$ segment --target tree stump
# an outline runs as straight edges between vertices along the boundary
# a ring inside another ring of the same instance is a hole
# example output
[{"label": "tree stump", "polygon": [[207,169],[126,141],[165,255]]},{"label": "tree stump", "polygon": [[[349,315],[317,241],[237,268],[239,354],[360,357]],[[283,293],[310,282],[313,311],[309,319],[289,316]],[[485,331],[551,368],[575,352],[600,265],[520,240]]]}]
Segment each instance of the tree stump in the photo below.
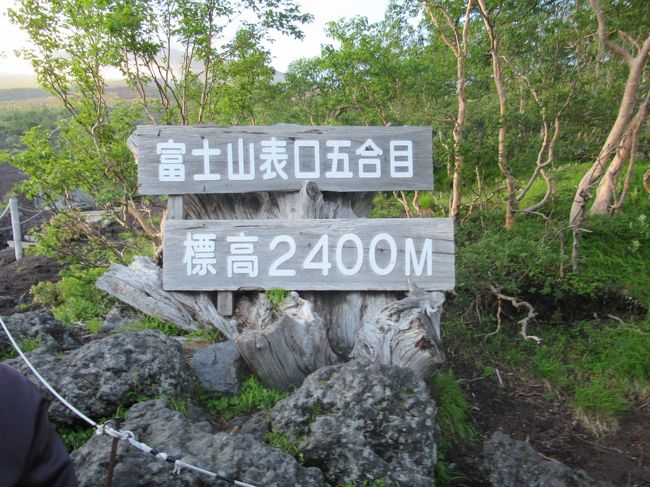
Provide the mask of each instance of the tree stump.
[{"label": "tree stump", "polygon": [[[214,305],[212,297],[217,293],[163,291],[159,268],[139,257],[129,268],[115,265],[98,282],[98,287],[145,313],[170,321],[187,330],[202,326],[219,329],[227,338],[233,340],[252,372],[268,385],[281,388],[299,385],[306,376],[321,367],[354,356],[411,368],[422,377],[445,358],[439,347],[439,317],[444,297],[443,293],[425,293],[413,287],[409,297],[399,300],[404,294],[393,292],[312,292],[292,293],[278,310],[272,310],[264,293],[240,293],[235,296],[234,315],[232,321],[223,317]],[[183,196],[184,217],[188,219],[212,219],[235,220],[260,219],[348,219],[368,216],[372,199],[371,193],[322,193],[316,184],[309,182],[299,192],[261,192],[257,193]]]}]

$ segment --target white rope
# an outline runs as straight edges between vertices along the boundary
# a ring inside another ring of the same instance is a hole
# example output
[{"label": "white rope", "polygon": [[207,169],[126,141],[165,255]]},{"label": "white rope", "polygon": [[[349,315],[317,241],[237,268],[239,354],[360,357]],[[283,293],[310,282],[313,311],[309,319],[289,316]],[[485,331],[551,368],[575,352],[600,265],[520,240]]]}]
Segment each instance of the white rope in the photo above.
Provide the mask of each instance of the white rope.
[{"label": "white rope", "polygon": [[[20,221],[20,225],[22,225],[36,218],[42,214],[46,210],[43,210],[38,213],[24,220]],[[13,228],[10,226],[8,227],[0,228],[0,231],[5,231]],[[1,219],[2,215],[0,215]]]},{"label": "white rope", "polygon": [[1,317],[0,318],[0,322],[11,343],[25,363],[39,380],[56,398],[68,408],[91,426],[97,428],[97,423],[84,414],[66,400],[44,379],[27,358],[14,339]]},{"label": "white rope", "polygon": [[4,217],[7,212],[9,211],[10,207],[10,205],[7,205],[7,206],[2,213],[1,215],[0,213],[0,219]]},{"label": "white rope", "polygon": [[5,323],[0,316],[0,324],[15,350],[16,350],[21,358],[44,386],[62,403],[70,410],[86,422],[96,430],[96,435],[104,435],[121,440],[126,441],[135,448],[143,452],[151,454],[156,458],[162,461],[174,464],[173,474],[178,474],[183,469],[189,470],[206,475],[214,479],[223,480],[239,487],[257,487],[254,485],[242,482],[228,477],[222,472],[215,473],[182,461],[166,453],[158,451],[146,444],[137,440],[133,432],[128,430],[117,430],[111,427],[107,423],[99,424],[84,414],[66,400],[45,380],[31,363],[22,351],[13,337]]}]

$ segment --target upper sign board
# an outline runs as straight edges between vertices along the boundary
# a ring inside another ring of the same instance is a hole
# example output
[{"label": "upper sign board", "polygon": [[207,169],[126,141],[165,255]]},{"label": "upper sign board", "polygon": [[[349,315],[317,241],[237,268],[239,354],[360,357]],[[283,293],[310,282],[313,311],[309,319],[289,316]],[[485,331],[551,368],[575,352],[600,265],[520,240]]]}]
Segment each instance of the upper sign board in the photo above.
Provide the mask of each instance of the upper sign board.
[{"label": "upper sign board", "polygon": [[266,127],[154,126],[139,126],[130,141],[137,149],[140,194],[176,194],[227,193],[299,190],[306,181],[315,182],[321,191],[354,192],[395,190],[433,190],[432,136],[431,127],[325,127],[279,125]]}]

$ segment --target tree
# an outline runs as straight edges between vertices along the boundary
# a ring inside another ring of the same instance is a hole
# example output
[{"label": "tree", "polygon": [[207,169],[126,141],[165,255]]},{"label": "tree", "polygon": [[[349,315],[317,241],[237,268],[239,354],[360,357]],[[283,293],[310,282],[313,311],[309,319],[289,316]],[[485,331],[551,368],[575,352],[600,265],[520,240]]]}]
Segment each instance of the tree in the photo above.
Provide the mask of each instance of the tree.
[{"label": "tree", "polygon": [[435,25],[446,46],[451,50],[456,60],[456,73],[457,85],[456,89],[457,109],[453,132],[454,146],[454,167],[452,193],[449,211],[449,217],[456,221],[459,215],[462,192],[462,173],[464,165],[463,142],[466,118],[467,102],[465,91],[466,81],[465,69],[467,54],[469,26],[473,5],[473,0],[468,0],[465,10],[464,19],[459,27],[459,18],[454,21],[446,8],[439,3],[428,1],[424,3],[424,7]]},{"label": "tree", "polygon": [[[83,170],[67,181],[70,190],[101,174],[105,187],[120,188],[113,197],[98,202],[112,215],[119,215],[124,210],[130,216],[115,220],[133,230],[144,231],[156,245],[160,243],[161,232],[147,217],[137,193],[135,163],[126,150],[126,138],[123,130],[116,130],[116,112],[109,99],[109,88],[105,77],[108,70],[119,71],[133,90],[141,108],[138,114],[132,113],[128,122],[131,131],[135,123],[146,119],[152,123],[198,124],[216,121],[224,107],[242,112],[241,120],[253,121],[250,85],[269,77],[268,56],[257,46],[273,30],[297,37],[302,35],[298,27],[311,19],[311,15],[301,13],[294,1],[264,0],[155,0],[20,0],[17,9],[8,11],[10,18],[28,34],[34,47],[23,50],[23,55],[31,61],[40,84],[61,100],[79,131],[61,131],[53,134],[58,137],[70,137],[61,144],[76,146],[84,159]],[[229,28],[239,17],[249,19],[231,41],[228,37]],[[31,176],[48,185],[45,176],[55,174],[29,165]],[[52,166],[68,164],[62,156],[49,161]],[[68,148],[73,158],[77,157],[74,148]],[[50,187],[59,187],[55,180]],[[246,83],[243,89],[235,88]]]},{"label": "tree", "polygon": [[496,33],[494,26],[495,14],[489,12],[485,0],[477,0],[479,9],[487,32],[490,43],[490,52],[492,60],[492,70],[499,103],[498,159],[498,164],[502,174],[505,179],[507,193],[506,198],[505,229],[511,229],[515,222],[515,213],[517,208],[516,189],[516,182],[507,158],[507,132],[506,109],[506,91],[500,57],[499,39]]},{"label": "tree", "polygon": [[[644,123],[645,119],[634,122],[634,113],[638,98],[642,79],[650,52],[650,34],[641,42],[623,30],[618,31],[619,36],[633,47],[634,54],[612,39],[608,30],[605,13],[598,0],[589,0],[598,24],[598,36],[604,48],[615,57],[621,59],[628,68],[627,78],[616,118],[604,143],[595,161],[579,182],[571,209],[570,224],[579,229],[584,225],[585,211],[593,185],[605,174],[598,188],[592,209],[593,213],[606,214],[610,211],[617,177],[624,160],[624,153],[629,153],[634,135]],[[626,139],[621,147],[618,146],[625,137]],[[637,110],[643,110],[643,102]],[[613,154],[615,159],[610,163]]]}]

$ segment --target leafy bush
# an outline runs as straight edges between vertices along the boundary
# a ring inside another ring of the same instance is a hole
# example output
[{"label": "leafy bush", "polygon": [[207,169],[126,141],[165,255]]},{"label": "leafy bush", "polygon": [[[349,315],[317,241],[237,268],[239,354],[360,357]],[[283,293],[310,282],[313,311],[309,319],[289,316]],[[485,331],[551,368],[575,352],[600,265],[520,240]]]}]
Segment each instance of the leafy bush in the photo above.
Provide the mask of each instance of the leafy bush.
[{"label": "leafy bush", "polygon": [[101,320],[108,312],[115,300],[95,287],[96,280],[105,272],[105,268],[91,268],[85,269],[78,266],[72,266],[60,272],[61,279],[56,282],[42,282],[31,288],[31,292],[34,298],[34,302],[44,306],[50,308],[56,319],[65,323],[71,323],[82,322],[92,330],[97,330],[101,325]]},{"label": "leafy bush", "polygon": [[188,332],[169,322],[167,322],[158,318],[149,316],[145,316],[142,320],[127,327],[125,331],[152,330],[156,330],[161,332],[166,335],[173,337],[178,336],[184,336],[188,334]]},{"label": "leafy bush", "polygon": [[278,402],[288,396],[288,392],[265,387],[257,378],[251,376],[245,380],[240,393],[234,396],[224,396],[216,393],[204,392],[200,400],[203,406],[212,414],[218,415],[227,420],[244,414],[248,414],[261,409],[269,409]]}]

